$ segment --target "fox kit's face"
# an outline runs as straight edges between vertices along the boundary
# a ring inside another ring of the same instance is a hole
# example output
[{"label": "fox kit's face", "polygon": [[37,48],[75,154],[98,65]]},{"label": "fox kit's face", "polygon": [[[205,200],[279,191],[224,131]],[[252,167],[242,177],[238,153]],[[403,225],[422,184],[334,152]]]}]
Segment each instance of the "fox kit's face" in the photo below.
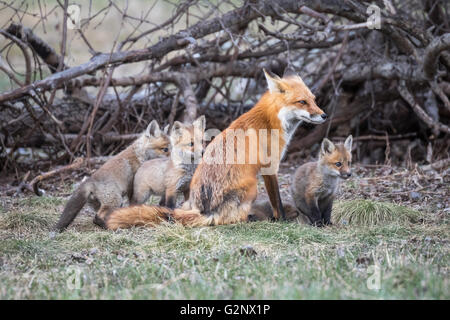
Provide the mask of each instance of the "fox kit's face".
[{"label": "fox kit's face", "polygon": [[137,146],[136,151],[141,160],[144,161],[155,158],[166,156],[170,155],[170,141],[168,136],[165,131],[160,130],[158,123],[154,119],[149,125],[144,133],[136,142]]},{"label": "fox kit's face", "polygon": [[172,154],[174,161],[188,164],[189,163],[193,163],[196,159],[200,160],[203,154],[205,145],[203,139],[203,134],[205,126],[205,117],[201,116],[190,125],[175,121],[171,131],[170,138],[172,149]]},{"label": "fox kit's face", "polygon": [[329,140],[325,138],[322,143],[321,147],[319,163],[326,174],[344,179],[348,179],[351,175],[351,161],[352,157],[351,153],[352,143],[352,136],[350,135],[346,140],[344,144],[335,145]]},{"label": "fox kit's face", "polygon": [[300,121],[304,121],[309,123],[318,124],[322,123],[326,120],[327,116],[316,104],[315,97],[299,76],[294,74],[291,74],[282,78],[271,76],[264,71],[270,92],[275,100],[273,104],[277,109],[278,116],[284,127],[288,127],[292,124]]}]

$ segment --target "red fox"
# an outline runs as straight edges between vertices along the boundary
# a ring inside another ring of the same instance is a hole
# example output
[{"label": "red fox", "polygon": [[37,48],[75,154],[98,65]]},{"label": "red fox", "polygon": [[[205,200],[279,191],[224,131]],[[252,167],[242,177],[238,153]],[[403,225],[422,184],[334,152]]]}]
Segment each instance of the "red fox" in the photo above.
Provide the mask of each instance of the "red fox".
[{"label": "red fox", "polygon": [[[142,204],[146,202],[151,194],[161,196],[161,200],[158,205],[174,208],[176,204],[176,198],[179,193],[183,193],[186,202],[189,197],[189,185],[197,164],[195,163],[196,153],[199,160],[203,153],[203,146],[200,134],[195,141],[194,128],[198,128],[202,132],[205,127],[205,116],[201,116],[190,125],[185,125],[175,120],[170,134],[171,150],[171,154],[170,158],[153,159],[145,162],[137,171],[134,179],[132,204]],[[194,145],[201,145],[202,147],[195,150]]]},{"label": "red fox", "polygon": [[338,186],[339,178],[348,179],[351,175],[351,163],[352,137],[350,134],[343,144],[334,145],[331,141],[325,138],[322,142],[318,161],[306,163],[299,167],[296,171],[293,177],[291,187],[291,195],[299,212],[309,218],[310,223],[318,226],[331,224],[331,211],[334,198]]},{"label": "red fox", "polygon": [[[269,89],[254,107],[231,123],[229,127],[215,137],[207,147],[204,155],[195,172],[191,181],[189,199],[178,209],[156,206],[134,206],[114,210],[105,217],[105,228],[114,229],[157,224],[164,220],[174,220],[186,226],[204,226],[236,223],[247,220],[251,206],[257,195],[257,173],[262,172],[266,188],[273,210],[275,218],[284,217],[284,213],[279,192],[277,176],[279,162],[297,126],[303,121],[316,124],[323,123],[327,116],[316,104],[314,96],[298,75],[288,74],[282,78],[270,75],[264,71]],[[235,141],[240,139],[238,132],[245,132],[243,147],[238,145]],[[245,162],[241,163],[231,161],[243,154]],[[271,161],[267,162],[265,155],[269,153],[269,149]],[[219,161],[223,155],[227,156],[227,161]],[[260,134],[253,135],[257,130]]]},{"label": "red fox", "polygon": [[56,231],[63,231],[74,219],[83,206],[88,202],[97,212],[94,218],[94,223],[99,224],[105,213],[113,209],[121,206],[124,194],[130,199],[132,195],[132,190],[133,180],[135,173],[141,164],[145,161],[152,158],[168,155],[169,151],[169,139],[167,135],[161,131],[157,122],[153,120],[142,135],[132,144],[124,150],[109,160],[104,164],[89,178],[78,187],[69,200],[55,227]]}]

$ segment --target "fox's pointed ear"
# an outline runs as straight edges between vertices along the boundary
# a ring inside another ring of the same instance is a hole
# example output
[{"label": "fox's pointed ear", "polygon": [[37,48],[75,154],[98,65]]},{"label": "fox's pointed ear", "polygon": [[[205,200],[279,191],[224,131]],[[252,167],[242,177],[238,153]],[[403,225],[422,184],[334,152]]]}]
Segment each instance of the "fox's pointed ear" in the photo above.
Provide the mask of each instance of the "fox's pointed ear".
[{"label": "fox's pointed ear", "polygon": [[324,138],[321,145],[321,154],[333,153],[332,152],[334,151],[335,147],[335,146],[329,139],[325,138]]},{"label": "fox's pointed ear", "polygon": [[289,67],[286,67],[285,72],[284,70],[283,78],[294,77],[299,77],[297,73],[295,71],[291,66],[287,66]]},{"label": "fox's pointed ear", "polygon": [[193,126],[200,129],[200,130],[204,131],[206,127],[206,120],[205,115],[203,115],[199,117],[193,122]]},{"label": "fox's pointed ear", "polygon": [[352,135],[349,135],[346,139],[344,143],[344,147],[345,147],[347,151],[351,153],[352,149],[352,142],[353,140]]},{"label": "fox's pointed ear", "polygon": [[177,121],[176,120],[173,124],[170,135],[177,135],[181,134],[181,130],[185,127],[184,126],[181,122]]},{"label": "fox's pointed ear", "polygon": [[159,125],[156,120],[152,120],[150,124],[148,126],[145,132],[146,136],[149,137],[154,136],[152,137],[157,137],[161,135],[161,131]]},{"label": "fox's pointed ear", "polygon": [[275,92],[281,93],[284,91],[280,86],[279,80],[281,79],[277,76],[269,74],[264,68],[263,70],[268,86],[269,91],[272,93],[277,93]]}]

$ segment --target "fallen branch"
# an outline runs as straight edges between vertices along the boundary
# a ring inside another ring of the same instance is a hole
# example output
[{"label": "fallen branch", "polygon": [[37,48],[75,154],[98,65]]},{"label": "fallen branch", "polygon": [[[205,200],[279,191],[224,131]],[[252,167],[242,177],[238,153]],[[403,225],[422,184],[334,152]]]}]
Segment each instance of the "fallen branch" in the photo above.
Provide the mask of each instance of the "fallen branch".
[{"label": "fallen branch", "polygon": [[[87,63],[58,72],[42,80],[26,86],[10,91],[4,93],[0,95],[0,103],[18,98],[28,94],[34,90],[41,91],[46,91],[62,84],[67,81],[82,75],[93,72],[109,65],[124,64],[153,59],[158,60],[170,52],[184,48],[190,44],[194,44],[196,40],[205,36],[233,26],[241,26],[246,25],[251,21],[262,15],[272,15],[276,14],[272,1],[259,1],[248,6],[246,5],[223,15],[206,21],[201,21],[189,28],[181,31],[175,34],[164,38],[154,45],[145,49],[126,51],[117,51],[113,53],[105,53],[99,54],[94,57]],[[298,12],[301,2],[290,0],[278,1],[276,8],[284,10],[288,12]],[[315,2],[313,0],[304,2]]]},{"label": "fallen branch", "polygon": [[437,171],[441,169],[446,168],[450,166],[450,158],[446,158],[448,159],[443,159],[435,162],[431,164],[420,166],[420,170],[421,169],[424,171],[436,170]]},{"label": "fallen branch", "polygon": [[[354,136],[353,141],[364,141],[377,140],[386,141],[386,139],[391,140],[399,140],[412,138],[417,136],[417,133],[413,132],[411,133],[404,134],[383,136],[373,135],[367,135],[355,137]],[[347,138],[345,137],[333,137],[332,141],[333,140],[339,141],[343,141]]]},{"label": "fallen branch", "polygon": [[[30,28],[23,27],[21,24],[11,23],[11,25],[5,30],[10,34],[20,39],[29,45],[36,53],[48,66],[51,72],[54,73],[57,71],[61,58],[56,52],[53,48],[40,38],[34,34]],[[64,63],[62,69],[67,69],[67,67]]]},{"label": "fallen branch", "polygon": [[400,94],[404,100],[408,103],[419,118],[426,124],[431,128],[447,133],[450,133],[450,127],[447,126],[439,122],[434,121],[422,108],[415,100],[413,96],[410,92],[406,87],[404,83],[400,83],[397,89]]},{"label": "fallen branch", "polygon": [[30,183],[30,186],[36,195],[41,196],[42,196],[42,192],[39,188],[39,183],[43,180],[47,179],[65,171],[70,171],[78,169],[84,164],[84,162],[83,158],[76,158],[73,163],[70,164],[50,171],[45,173],[41,174],[33,179]]},{"label": "fallen branch", "polygon": [[22,52],[24,56],[26,69],[25,76],[25,80],[24,84],[30,86],[31,80],[31,59],[29,53],[28,53],[26,44],[23,41],[16,37],[3,30],[0,30],[0,34],[9,39],[18,45]]},{"label": "fallen branch", "polygon": [[33,190],[36,195],[41,196],[44,194],[39,187],[39,183],[54,176],[63,172],[68,172],[76,170],[88,165],[101,164],[107,161],[111,157],[96,157],[88,159],[83,158],[79,157],[74,160],[71,164],[60,167],[39,175],[34,178],[25,188],[30,191]]},{"label": "fallen branch", "polygon": [[184,98],[185,110],[183,118],[183,123],[192,123],[197,117],[197,111],[199,108],[197,100],[192,88],[191,84],[186,78],[182,78],[177,81],[181,92]]},{"label": "fallen branch", "polygon": [[427,79],[432,80],[435,76],[437,72],[437,61],[440,54],[444,51],[450,49],[450,32],[436,38],[429,44],[425,50],[423,62],[423,70],[424,74]]}]

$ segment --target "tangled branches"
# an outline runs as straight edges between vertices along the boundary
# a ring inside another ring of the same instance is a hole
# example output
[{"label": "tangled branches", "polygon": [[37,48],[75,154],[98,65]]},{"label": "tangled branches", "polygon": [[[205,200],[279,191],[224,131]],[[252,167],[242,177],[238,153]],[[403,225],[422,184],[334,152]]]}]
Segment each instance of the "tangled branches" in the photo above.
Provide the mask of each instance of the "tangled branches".
[{"label": "tangled branches", "polygon": [[[23,153],[30,149],[49,163],[67,163],[80,156],[99,156],[116,152],[152,119],[157,119],[163,126],[177,119],[190,123],[199,114],[206,114],[208,126],[223,129],[233,119],[250,108],[265,89],[261,69],[266,68],[280,75],[288,65],[298,71],[312,88],[318,99],[318,104],[333,117],[328,124],[312,129],[307,126],[300,129],[291,147],[291,155],[309,148],[327,135],[345,136],[350,132],[380,137],[398,136],[409,137],[399,141],[410,143],[412,136],[421,140],[416,145],[418,151],[431,141],[436,150],[448,157],[448,143],[450,108],[448,96],[450,92],[450,28],[447,2],[429,0],[385,1],[247,0],[238,5],[233,1],[210,2],[205,0],[188,0],[177,2],[155,1],[144,8],[134,7],[127,1],[109,1],[102,7],[91,2],[79,10],[59,0],[53,8],[40,1],[34,4],[0,2],[0,14],[6,23],[0,27],[0,71],[7,80],[0,82],[0,163],[3,171],[23,167]],[[374,162],[381,160],[369,153],[367,160],[361,155],[374,147],[366,142],[367,147],[358,147],[359,160]],[[384,139],[372,139],[377,148],[383,148],[390,143]]]}]

